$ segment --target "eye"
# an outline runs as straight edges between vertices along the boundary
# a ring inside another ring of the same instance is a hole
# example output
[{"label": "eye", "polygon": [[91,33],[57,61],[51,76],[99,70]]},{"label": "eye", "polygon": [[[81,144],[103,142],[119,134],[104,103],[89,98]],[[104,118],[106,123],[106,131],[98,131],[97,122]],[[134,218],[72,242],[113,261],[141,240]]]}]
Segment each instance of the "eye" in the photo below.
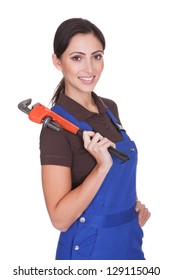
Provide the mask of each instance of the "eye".
[{"label": "eye", "polygon": [[101,60],[103,56],[102,54],[96,54],[95,56],[94,54],[94,59],[97,60]]},{"label": "eye", "polygon": [[82,60],[81,56],[76,55],[72,57],[72,60],[75,61],[81,61]]}]

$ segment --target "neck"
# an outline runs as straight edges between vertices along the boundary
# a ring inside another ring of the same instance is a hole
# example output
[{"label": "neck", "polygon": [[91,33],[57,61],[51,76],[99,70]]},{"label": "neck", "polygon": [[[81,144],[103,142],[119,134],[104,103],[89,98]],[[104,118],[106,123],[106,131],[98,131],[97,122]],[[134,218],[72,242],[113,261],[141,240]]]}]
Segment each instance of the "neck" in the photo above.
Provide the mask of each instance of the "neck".
[{"label": "neck", "polygon": [[65,96],[66,95],[78,103],[82,106],[86,108],[88,110],[92,112],[99,113],[98,109],[93,99],[91,91],[90,93],[81,93],[75,94],[77,93],[73,94],[72,92],[65,92]]}]

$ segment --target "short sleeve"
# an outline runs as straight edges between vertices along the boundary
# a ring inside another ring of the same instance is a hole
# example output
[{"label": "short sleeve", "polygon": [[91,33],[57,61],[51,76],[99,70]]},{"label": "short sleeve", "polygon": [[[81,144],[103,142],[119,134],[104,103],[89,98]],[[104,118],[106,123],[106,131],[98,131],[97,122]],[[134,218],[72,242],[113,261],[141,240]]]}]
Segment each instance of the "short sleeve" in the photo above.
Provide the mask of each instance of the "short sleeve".
[{"label": "short sleeve", "polygon": [[49,128],[42,128],[40,135],[40,159],[41,165],[57,165],[71,167],[72,163],[72,154],[70,146],[70,142],[68,136],[68,135],[65,130],[64,132],[63,130],[58,132],[53,130]]}]

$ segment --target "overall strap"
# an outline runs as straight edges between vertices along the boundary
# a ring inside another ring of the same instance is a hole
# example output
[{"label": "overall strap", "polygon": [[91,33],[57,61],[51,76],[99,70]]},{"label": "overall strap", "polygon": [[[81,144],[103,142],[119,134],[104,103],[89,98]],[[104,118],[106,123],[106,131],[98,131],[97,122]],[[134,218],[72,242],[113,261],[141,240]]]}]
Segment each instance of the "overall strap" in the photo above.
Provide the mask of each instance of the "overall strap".
[{"label": "overall strap", "polygon": [[91,126],[89,125],[84,121],[79,121],[71,114],[62,107],[60,105],[56,105],[51,108],[52,111],[58,114],[72,123],[77,126],[82,130],[91,131],[93,130]]},{"label": "overall strap", "polygon": [[128,135],[127,135],[125,130],[122,126],[118,121],[114,115],[109,108],[106,108],[106,111],[108,115],[115,125],[117,128],[118,126],[118,128],[121,132],[121,134],[124,140],[128,140],[130,139]]},{"label": "overall strap", "polygon": [[114,123],[117,127],[118,125],[118,127],[120,130],[124,130],[125,132],[125,129],[123,127],[118,121],[109,108],[106,108],[106,112],[110,118]]},{"label": "overall strap", "polygon": [[99,97],[100,100],[104,106],[107,114],[114,124],[116,128],[118,128],[121,133],[123,139],[126,140],[130,140],[129,136],[127,135],[125,130],[116,118],[107,105],[106,105],[101,97]]}]

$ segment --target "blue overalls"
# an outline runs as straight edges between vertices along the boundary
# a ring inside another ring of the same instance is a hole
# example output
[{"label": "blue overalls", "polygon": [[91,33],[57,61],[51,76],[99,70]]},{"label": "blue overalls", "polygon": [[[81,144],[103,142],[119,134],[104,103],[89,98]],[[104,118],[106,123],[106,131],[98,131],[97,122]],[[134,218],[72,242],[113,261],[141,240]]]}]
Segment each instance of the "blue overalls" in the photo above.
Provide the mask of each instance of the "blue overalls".
[{"label": "blue overalls", "polygon": [[[117,150],[126,153],[130,159],[124,163],[114,156],[112,156],[113,164],[100,188],[92,201],[86,210],[82,214],[70,227],[66,232],[61,232],[56,253],[56,259],[59,260],[145,260],[142,248],[142,244],[143,232],[138,223],[138,216],[135,210],[136,200],[136,178],[137,150],[135,144],[128,136],[124,130],[121,130],[123,141],[116,143]],[[85,122],[80,123],[70,114],[59,105],[55,105],[52,110],[62,116],[74,123],[84,130],[92,130],[92,128]],[[119,125],[117,120],[109,109],[107,108],[107,113],[115,125]]]}]

